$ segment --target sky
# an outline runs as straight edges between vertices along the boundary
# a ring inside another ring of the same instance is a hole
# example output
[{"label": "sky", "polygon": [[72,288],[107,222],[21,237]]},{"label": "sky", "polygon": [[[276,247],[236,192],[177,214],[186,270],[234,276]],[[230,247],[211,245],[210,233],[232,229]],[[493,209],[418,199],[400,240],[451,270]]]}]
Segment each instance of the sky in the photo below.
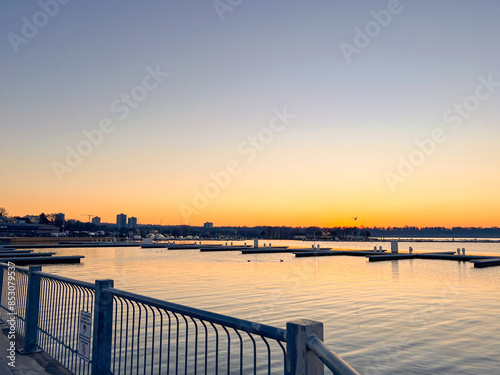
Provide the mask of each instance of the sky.
[{"label": "sky", "polygon": [[138,217],[139,223],[200,225],[209,220],[216,225],[352,226],[356,215],[366,226],[498,226],[500,222],[499,172],[500,106],[500,9],[496,1],[371,1],[325,0],[274,2],[259,0],[120,1],[90,2],[59,0],[23,1],[5,0],[0,6],[0,204],[12,215],[64,212],[66,217],[87,221],[89,214],[100,216],[104,222],[115,222],[117,213]]}]

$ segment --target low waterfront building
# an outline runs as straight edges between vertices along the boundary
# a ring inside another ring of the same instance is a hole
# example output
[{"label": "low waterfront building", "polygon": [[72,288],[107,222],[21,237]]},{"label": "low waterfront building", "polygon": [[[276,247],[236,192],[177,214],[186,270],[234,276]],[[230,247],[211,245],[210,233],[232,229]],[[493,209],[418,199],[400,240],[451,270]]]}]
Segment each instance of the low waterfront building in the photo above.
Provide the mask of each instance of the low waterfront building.
[{"label": "low waterfront building", "polygon": [[36,224],[14,223],[0,223],[0,236],[5,236],[9,237],[16,236],[31,236],[50,235],[53,233],[59,233],[59,228],[55,226],[50,225]]}]

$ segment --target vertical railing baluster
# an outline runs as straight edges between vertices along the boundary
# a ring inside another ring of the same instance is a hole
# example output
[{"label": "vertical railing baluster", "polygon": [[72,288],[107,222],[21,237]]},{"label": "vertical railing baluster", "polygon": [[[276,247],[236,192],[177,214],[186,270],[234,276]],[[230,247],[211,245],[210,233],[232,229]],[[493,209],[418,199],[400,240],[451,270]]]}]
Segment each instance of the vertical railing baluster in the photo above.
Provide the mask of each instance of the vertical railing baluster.
[{"label": "vertical railing baluster", "polygon": [[189,329],[188,322],[185,316],[183,315],[181,315],[184,320],[186,327],[185,331],[185,335],[186,339],[185,340],[185,353],[184,357],[185,367],[185,374],[187,374],[188,365],[188,361],[189,345],[188,347],[189,341]]},{"label": "vertical railing baluster", "polygon": [[174,312],[173,314],[176,320],[176,353],[175,370],[176,368],[175,374],[177,375],[178,373],[179,355],[179,335],[180,337],[179,328],[179,320],[176,314]]},{"label": "vertical railing baluster", "polygon": [[265,338],[266,337],[261,336],[262,339],[266,345],[268,354],[268,375],[271,375],[271,350],[269,344]]},{"label": "vertical railing baluster", "polygon": [[257,373],[257,367],[256,363],[257,355],[256,343],[255,340],[251,334],[247,332],[247,333],[251,340],[253,345],[253,354],[254,352],[253,361],[254,375],[258,374]]},{"label": "vertical railing baluster", "polygon": [[152,312],[153,317],[152,319],[153,323],[152,332],[152,339],[151,358],[151,375],[153,375],[154,368],[154,364],[155,344],[155,336],[156,320],[156,316],[154,312],[154,309],[150,306],[148,306]]},{"label": "vertical railing baluster", "polygon": [[214,328],[216,340],[215,338],[216,345],[215,343],[215,373],[218,374],[218,369],[219,351],[219,334],[217,329],[215,325],[211,322],[210,323],[213,328]]},{"label": "vertical railing baluster", "polygon": [[125,348],[124,367],[124,375],[128,374],[127,373],[126,368],[127,368],[127,364],[128,346],[128,342],[129,322],[129,303],[126,299],[125,302],[127,307],[126,318],[125,337]]},{"label": "vertical railing baluster", "polygon": [[230,364],[231,346],[231,341],[229,332],[225,326],[222,326],[222,327],[226,333],[228,342],[227,357],[227,374],[230,375]]},{"label": "vertical railing baluster", "polygon": [[206,325],[204,321],[202,319],[201,322],[204,327],[205,335],[205,339],[204,353],[205,355],[204,370],[205,375],[207,375],[208,369],[208,330]]},{"label": "vertical railing baluster", "polygon": [[158,311],[160,318],[160,326],[159,345],[159,366],[158,375],[161,375],[162,365],[162,360],[163,340],[163,315],[161,310],[159,308]]},{"label": "vertical railing baluster", "polygon": [[116,346],[117,338],[118,317],[118,305],[117,301],[115,297],[113,297],[114,313],[115,315],[114,320],[115,324],[114,324],[113,345],[113,351],[112,366],[112,370],[113,374],[115,374],[116,360],[116,352],[117,344]]},{"label": "vertical railing baluster", "polygon": [[193,373],[196,374],[197,374],[198,353],[198,326],[196,320],[191,317],[189,318],[193,321],[195,328],[195,342],[194,361],[194,368]]},{"label": "vertical railing baluster", "polygon": [[171,341],[171,317],[169,313],[165,310],[164,310],[166,314],[168,317],[168,332],[167,351],[167,375],[171,374],[170,373],[170,361]]},{"label": "vertical railing baluster", "polygon": [[240,344],[240,374],[243,374],[243,342],[241,334],[237,331],[239,330],[233,328],[233,329],[239,338]]},{"label": "vertical railing baluster", "polygon": [[139,309],[138,324],[137,343],[137,370],[136,375],[139,375],[140,361],[140,339],[141,321],[142,311],[141,307],[139,303],[137,303],[138,311]]},{"label": "vertical railing baluster", "polygon": [[61,307],[60,303],[61,299],[61,293],[62,293],[61,289],[60,282],[56,280],[55,282],[56,288],[57,297],[56,300],[57,309],[57,313],[55,317],[55,332],[54,336],[56,339],[54,340],[55,346],[54,357],[57,361],[60,349],[60,345],[57,339],[58,338],[59,338],[60,327],[61,315]]},{"label": "vertical railing baluster", "polygon": [[134,350],[134,338],[135,318],[135,306],[134,302],[131,301],[132,311],[132,318],[131,343],[131,354],[130,356],[131,360],[130,369],[130,373],[131,375],[133,370]]},{"label": "vertical railing baluster", "polygon": [[149,314],[147,309],[145,305],[144,304],[140,304],[143,306],[145,312],[146,318],[145,317],[144,344],[144,359],[143,357],[144,364],[144,368],[143,373],[146,374],[147,362],[147,355],[148,335],[148,320]]}]

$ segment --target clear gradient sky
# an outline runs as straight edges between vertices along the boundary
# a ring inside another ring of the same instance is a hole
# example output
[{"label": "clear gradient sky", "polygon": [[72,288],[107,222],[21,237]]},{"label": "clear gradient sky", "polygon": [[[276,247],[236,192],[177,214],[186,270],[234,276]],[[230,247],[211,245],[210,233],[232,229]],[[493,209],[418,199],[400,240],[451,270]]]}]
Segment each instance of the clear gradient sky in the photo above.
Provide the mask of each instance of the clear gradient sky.
[{"label": "clear gradient sky", "polygon": [[[352,215],[362,218],[367,226],[431,225],[454,226],[491,226],[500,225],[500,83],[500,7],[497,1],[357,1],[339,0],[287,1],[249,0],[214,3],[210,0],[168,1],[145,1],[115,0],[87,2],[62,0],[22,1],[5,0],[0,5],[1,22],[0,63],[0,202],[12,215],[64,212],[68,218],[86,220],[81,214],[95,214],[112,223],[121,212],[138,217],[140,223],[186,224],[199,225],[208,220],[217,225],[262,225],[319,226],[354,225]],[[220,180],[217,190],[210,175],[225,169],[231,160],[235,175]],[[416,144],[434,135],[435,139],[422,153]],[[286,111],[291,119],[274,121],[275,113]],[[260,137],[269,143],[252,146],[250,137]],[[89,146],[84,131],[94,134],[96,145]],[[68,150],[85,153],[80,159],[68,157]],[[107,132],[96,136],[100,123]],[[125,103],[132,93],[139,101]]]}]

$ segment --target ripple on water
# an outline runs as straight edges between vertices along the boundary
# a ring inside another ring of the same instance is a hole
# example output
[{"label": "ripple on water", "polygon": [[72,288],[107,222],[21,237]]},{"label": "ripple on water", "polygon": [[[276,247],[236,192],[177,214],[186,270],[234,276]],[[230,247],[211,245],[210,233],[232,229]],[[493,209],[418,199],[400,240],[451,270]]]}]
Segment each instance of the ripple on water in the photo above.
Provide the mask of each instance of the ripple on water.
[{"label": "ripple on water", "polygon": [[[57,249],[59,255],[86,255],[82,265],[60,265],[44,266],[44,271],[91,282],[96,279],[113,278],[117,288],[261,323],[284,327],[286,322],[300,317],[324,322],[326,343],[363,374],[499,374],[500,322],[497,315],[500,310],[500,268],[477,270],[467,263],[422,260],[370,263],[361,257],[294,258],[292,254],[261,254],[254,257],[233,252],[201,253],[197,251],[157,251],[126,248],[106,249]],[[449,244],[418,244],[418,250],[424,246],[430,251],[449,250]],[[478,250],[493,251],[490,244],[473,244]]]}]

